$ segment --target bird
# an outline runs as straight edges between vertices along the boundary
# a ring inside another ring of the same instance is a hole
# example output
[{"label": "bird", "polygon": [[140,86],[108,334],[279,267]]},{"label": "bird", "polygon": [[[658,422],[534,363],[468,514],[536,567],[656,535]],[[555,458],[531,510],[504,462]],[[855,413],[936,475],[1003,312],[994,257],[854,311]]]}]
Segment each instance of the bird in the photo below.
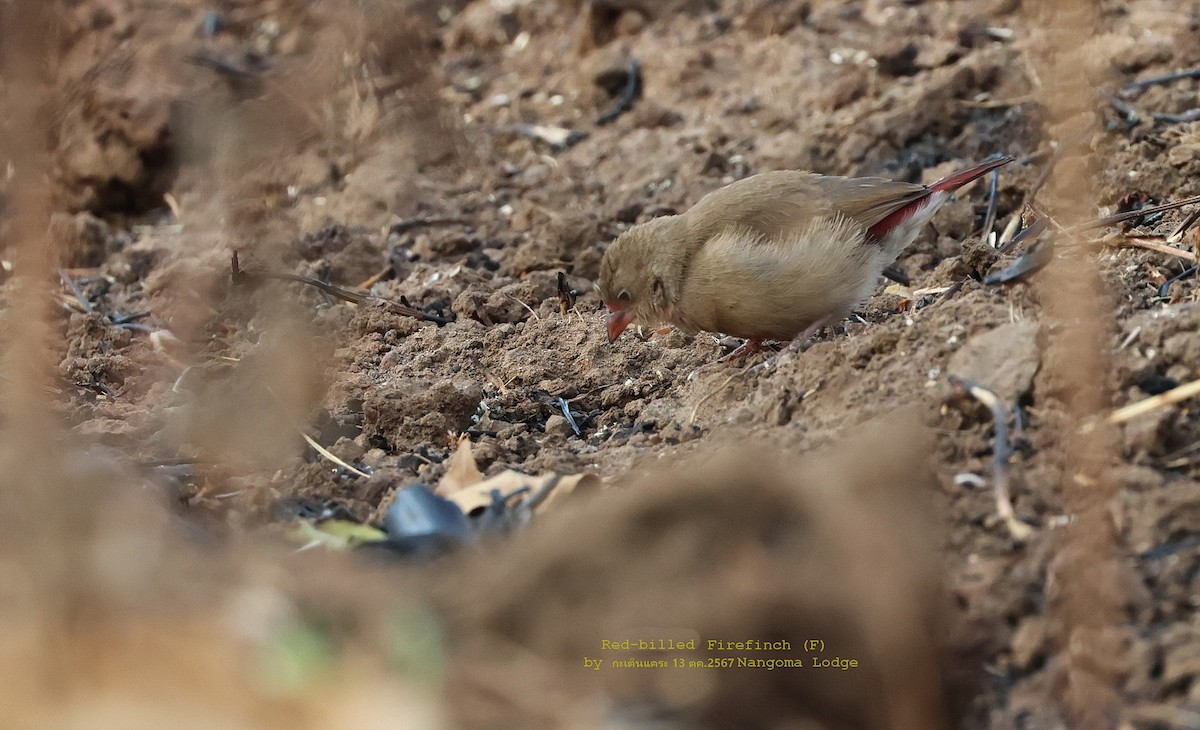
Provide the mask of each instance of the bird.
[{"label": "bird", "polygon": [[607,339],[613,343],[629,325],[650,326],[672,325],[688,333],[707,331],[746,339],[719,363],[759,350],[765,340],[792,341],[789,350],[802,345],[821,327],[841,320],[872,294],[884,269],[892,264],[958,188],[1014,160],[1007,154],[997,154],[929,185],[871,177],[841,177],[796,170],[771,171],[738,180],[708,194],[684,213],[654,218],[627,229],[605,250],[596,286],[607,311]]}]

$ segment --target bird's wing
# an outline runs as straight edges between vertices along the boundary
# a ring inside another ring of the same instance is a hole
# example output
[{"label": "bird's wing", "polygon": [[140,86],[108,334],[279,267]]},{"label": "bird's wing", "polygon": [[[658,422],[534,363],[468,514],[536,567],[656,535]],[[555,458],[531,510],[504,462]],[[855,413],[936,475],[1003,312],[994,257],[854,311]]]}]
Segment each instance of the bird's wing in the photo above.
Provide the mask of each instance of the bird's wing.
[{"label": "bird's wing", "polygon": [[688,215],[702,240],[711,238],[733,228],[756,233],[763,242],[784,240],[797,230],[804,228],[815,218],[841,216],[867,230],[895,211],[929,192],[926,186],[877,178],[853,178],[822,176],[793,170],[765,173],[736,182],[704,198],[689,211]]},{"label": "bird's wing", "polygon": [[930,191],[926,186],[878,178],[854,178],[823,176],[816,179],[817,184],[828,199],[837,201],[836,206],[840,213],[868,230],[904,206],[927,195]]}]

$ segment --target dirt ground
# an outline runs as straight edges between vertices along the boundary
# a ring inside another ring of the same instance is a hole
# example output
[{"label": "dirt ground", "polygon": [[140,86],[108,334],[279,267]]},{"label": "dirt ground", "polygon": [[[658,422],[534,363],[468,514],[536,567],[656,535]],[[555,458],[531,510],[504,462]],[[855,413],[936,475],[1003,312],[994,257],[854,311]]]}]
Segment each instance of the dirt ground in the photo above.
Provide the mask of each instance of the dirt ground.
[{"label": "dirt ground", "polygon": [[[1185,400],[1109,426],[1106,413],[1200,379],[1200,277],[1165,284],[1200,255],[1200,226],[1171,242],[1182,255],[1101,243],[1171,234],[1191,209],[1091,232],[1043,271],[1002,286],[982,281],[1021,258],[980,241],[990,203],[997,237],[1029,202],[1064,225],[1200,193],[1200,79],[1191,76],[1132,89],[1125,84],[1200,65],[1200,1],[1099,2],[1077,37],[1058,33],[1046,7],[1013,0],[337,1],[84,0],[0,10],[7,38],[2,91],[32,112],[6,115],[4,207],[5,482],[0,630],[14,639],[0,652],[15,717],[27,727],[159,727],[186,714],[194,727],[1200,728],[1200,399]],[[717,335],[642,331],[608,344],[594,282],[605,247],[628,225],[685,209],[709,191],[753,173],[790,168],[928,182],[998,151],[1015,155],[991,195],[987,180],[961,191],[898,263],[912,286],[885,283],[852,319],[819,333],[811,347],[752,374],[736,363],[687,378],[737,344]],[[295,551],[294,526],[323,516],[380,526],[397,490],[417,482],[445,491],[454,451],[467,448],[481,474],[596,475],[522,526],[430,562],[369,549]],[[703,649],[706,639],[823,642],[802,668],[620,668],[623,659],[702,660],[740,655]],[[997,430],[989,410],[954,387],[951,374],[991,387],[1021,422],[1006,471],[1016,517],[1033,531],[1019,540],[998,514],[991,489]],[[1054,44],[1089,53],[1087,126],[1056,118]],[[376,301],[357,305],[263,272],[308,277],[411,308],[410,317]],[[601,649],[601,639],[701,640],[697,651]],[[39,250],[55,252],[59,272],[21,283]],[[1095,331],[1095,352],[1059,347],[1074,332]],[[609,118],[635,72],[642,83],[628,110]],[[855,669],[813,668],[811,658],[855,658]],[[1086,193],[1085,210],[1067,208],[1056,189]],[[1081,387],[1103,400],[1096,413],[1078,405]],[[353,468],[340,467],[305,443],[305,435]],[[578,300],[560,305],[560,272]],[[40,43],[49,63],[20,63]],[[1061,283],[1079,274],[1085,299]]]}]

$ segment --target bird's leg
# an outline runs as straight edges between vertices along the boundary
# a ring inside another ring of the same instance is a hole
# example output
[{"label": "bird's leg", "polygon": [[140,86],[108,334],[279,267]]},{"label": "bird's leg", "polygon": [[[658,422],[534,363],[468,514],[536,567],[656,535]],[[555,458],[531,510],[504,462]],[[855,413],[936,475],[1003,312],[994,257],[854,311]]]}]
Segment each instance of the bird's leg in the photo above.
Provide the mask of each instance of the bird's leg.
[{"label": "bird's leg", "polygon": [[762,349],[761,344],[761,340],[751,339],[747,339],[740,345],[731,352],[715,361],[713,364],[718,364],[738,359],[758,351]]},{"label": "bird's leg", "polygon": [[687,378],[689,381],[695,378],[698,374],[708,371],[732,360],[738,359],[758,351],[761,349],[761,340],[753,339],[747,339],[742,344],[726,355],[709,364],[701,366],[690,373]]},{"label": "bird's leg", "polygon": [[781,357],[789,353],[800,352],[806,349],[810,339],[818,330],[826,324],[829,318],[825,317],[814,322],[790,342],[788,346],[779,352],[765,359],[760,363],[748,369],[746,374],[752,374],[772,366]]}]

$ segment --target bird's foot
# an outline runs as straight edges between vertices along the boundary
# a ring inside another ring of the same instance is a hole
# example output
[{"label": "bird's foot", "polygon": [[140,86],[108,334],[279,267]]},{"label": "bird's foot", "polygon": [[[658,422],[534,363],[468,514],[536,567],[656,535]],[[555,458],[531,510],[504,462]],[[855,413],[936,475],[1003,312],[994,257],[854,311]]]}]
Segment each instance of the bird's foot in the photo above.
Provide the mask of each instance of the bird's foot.
[{"label": "bird's foot", "polygon": [[806,351],[813,343],[809,340],[819,329],[825,325],[828,318],[824,318],[814,323],[792,340],[786,348],[766,358],[762,362],[747,369],[745,375],[752,375],[772,367],[778,360],[787,354]]},{"label": "bird's foot", "polygon": [[690,381],[697,377],[701,373],[709,371],[733,360],[736,360],[760,350],[761,348],[761,340],[748,339],[728,354],[711,363],[702,366],[694,370],[688,375],[687,380]]}]

